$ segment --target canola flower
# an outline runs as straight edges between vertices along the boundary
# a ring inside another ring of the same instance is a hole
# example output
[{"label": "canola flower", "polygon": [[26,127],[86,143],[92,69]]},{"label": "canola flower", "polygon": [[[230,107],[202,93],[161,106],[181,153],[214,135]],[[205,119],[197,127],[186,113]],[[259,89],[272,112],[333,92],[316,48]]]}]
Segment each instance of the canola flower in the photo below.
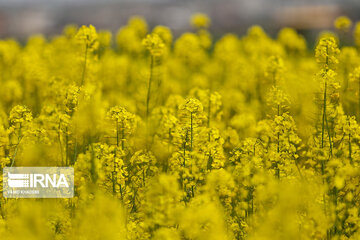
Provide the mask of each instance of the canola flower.
[{"label": "canola flower", "polygon": [[191,21],[190,21],[192,26],[198,28],[208,28],[210,25],[211,21],[209,17],[205,14],[201,13],[196,13],[191,17]]},{"label": "canola flower", "polygon": [[83,26],[80,28],[75,36],[75,40],[81,45],[85,45],[84,58],[84,64],[81,81],[81,85],[84,83],[87,65],[88,63],[88,55],[92,52],[96,51],[98,47],[98,38],[95,27],[91,25],[89,27],[85,26]]},{"label": "canola flower", "polygon": [[352,22],[349,18],[345,16],[340,16],[342,17],[338,17],[334,22],[334,24],[335,28],[341,31],[345,32],[349,31],[350,28],[352,24]]},{"label": "canola flower", "polygon": [[[209,29],[211,21],[205,14],[196,14],[189,20],[195,32],[187,32],[175,38],[167,26],[157,26],[151,29],[142,17],[132,17],[113,37],[109,31],[99,30],[92,26],[67,26],[62,34],[51,38],[32,35],[24,45],[12,39],[0,39],[0,81],[4,89],[0,94],[0,169],[11,166],[72,166],[75,170],[75,196],[71,199],[12,199],[0,198],[0,239],[120,239],[229,240],[248,239],[252,240],[269,239],[360,239],[360,233],[360,88],[360,23],[356,23],[353,34],[354,45],[345,44],[335,33],[321,34],[314,50],[309,49],[304,37],[291,28],[281,29],[276,38],[272,38],[259,26],[252,26],[243,37],[228,33],[215,41]],[[351,32],[351,20],[341,16],[335,22],[336,31],[342,34]],[[3,179],[0,174],[0,192]]]}]

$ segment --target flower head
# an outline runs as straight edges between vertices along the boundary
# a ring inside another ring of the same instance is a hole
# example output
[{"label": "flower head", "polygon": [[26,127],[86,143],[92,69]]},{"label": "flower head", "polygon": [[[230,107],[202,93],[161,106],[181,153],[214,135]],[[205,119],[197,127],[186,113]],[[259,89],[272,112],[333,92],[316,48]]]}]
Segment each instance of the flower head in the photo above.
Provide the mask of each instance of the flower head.
[{"label": "flower head", "polygon": [[167,46],[171,46],[173,37],[171,31],[168,27],[159,25],[160,26],[156,26],[153,30],[153,33],[158,35],[164,43]]},{"label": "flower head", "polygon": [[304,37],[296,32],[294,29],[290,28],[285,28],[281,30],[278,35],[278,40],[285,48],[288,52],[296,53],[297,52],[302,52],[306,50],[306,42]]},{"label": "flower head", "polygon": [[152,33],[154,34],[148,34],[144,40],[143,38],[143,45],[148,49],[152,56],[158,56],[158,57],[162,55],[165,46],[162,39],[159,36],[159,35]]},{"label": "flower head", "polygon": [[209,17],[205,14],[201,13],[195,13],[191,18],[191,25],[196,28],[208,28],[211,22]]},{"label": "flower head", "polygon": [[80,43],[85,43],[89,50],[96,50],[98,47],[98,35],[97,35],[95,27],[92,25],[87,26],[83,25],[78,31],[76,35],[75,34],[75,39]]},{"label": "flower head", "polygon": [[341,16],[337,18],[334,22],[334,24],[335,28],[341,31],[346,32],[349,30],[352,24],[352,22],[348,17],[344,16]]},{"label": "flower head", "polygon": [[360,47],[360,22],[357,22],[355,26],[354,33],[353,32],[354,37],[354,41],[356,46],[359,47]]},{"label": "flower head", "polygon": [[190,113],[196,113],[201,112],[203,111],[203,107],[200,101],[194,98],[188,98],[185,103],[179,107],[182,110],[184,110]]},{"label": "flower head", "polygon": [[21,124],[25,122],[29,122],[32,121],[32,114],[28,107],[19,105],[17,105],[10,111],[9,120],[11,124],[12,124],[20,123]]},{"label": "flower head", "polygon": [[135,120],[135,115],[129,112],[124,108],[119,106],[111,107],[107,114],[108,119],[110,119],[118,123],[124,124],[128,125],[126,127],[130,128],[134,126],[132,124]]},{"label": "flower head", "polygon": [[315,50],[315,55],[317,62],[325,65],[325,68],[330,68],[330,66],[338,63],[337,55],[341,52],[340,51],[337,45],[335,38],[331,37],[325,37],[321,38]]},{"label": "flower head", "polygon": [[351,82],[359,82],[360,80],[360,67],[356,67],[358,68],[355,68],[353,72],[349,74],[349,78]]},{"label": "flower head", "polygon": [[281,75],[285,68],[284,65],[284,63],[281,57],[275,56],[271,56],[268,60],[267,65],[265,71],[265,77],[270,78],[272,82],[276,85],[281,78]]}]

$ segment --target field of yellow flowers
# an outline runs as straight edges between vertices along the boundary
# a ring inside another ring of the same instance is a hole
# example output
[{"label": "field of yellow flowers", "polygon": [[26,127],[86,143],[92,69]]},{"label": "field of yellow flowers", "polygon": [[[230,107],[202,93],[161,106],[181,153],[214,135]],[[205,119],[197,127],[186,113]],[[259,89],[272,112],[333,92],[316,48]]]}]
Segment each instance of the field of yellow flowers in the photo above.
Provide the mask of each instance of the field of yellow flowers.
[{"label": "field of yellow flowers", "polygon": [[289,28],[282,29],[275,38],[269,37],[260,26],[252,26],[244,37],[227,34],[215,42],[208,29],[211,20],[205,15],[197,14],[190,19],[194,30],[174,39],[170,29],[162,25],[150,30],[142,17],[134,17],[113,37],[109,31],[98,31],[92,26],[67,26],[62,35],[47,39],[42,36],[33,36],[23,45],[11,39],[0,40],[0,170],[7,166],[72,166],[75,170],[75,197],[68,199],[0,199],[0,239],[34,240],[51,239],[127,239],[185,240],[270,239],[360,239],[360,127],[357,122],[360,117],[360,22],[353,28],[350,20],[345,17],[336,18],[334,32],[321,33],[313,49],[308,46],[303,36]]}]

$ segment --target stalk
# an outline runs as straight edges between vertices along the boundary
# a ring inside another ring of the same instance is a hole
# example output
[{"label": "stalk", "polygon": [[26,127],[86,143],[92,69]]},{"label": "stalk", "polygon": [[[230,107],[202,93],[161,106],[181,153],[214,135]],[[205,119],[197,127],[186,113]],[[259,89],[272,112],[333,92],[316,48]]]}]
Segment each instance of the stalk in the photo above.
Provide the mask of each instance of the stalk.
[{"label": "stalk", "polygon": [[77,152],[78,152],[77,148],[78,142],[77,144],[77,139],[75,136],[75,141],[74,152],[74,156],[72,164],[76,164],[75,163],[77,159]]},{"label": "stalk", "polygon": [[150,131],[149,120],[150,106],[151,88],[152,83],[153,79],[153,70],[154,62],[154,58],[151,54],[150,69],[150,74],[148,84],[147,94],[146,103],[146,117],[145,115],[146,121],[146,148],[149,149],[149,141]]},{"label": "stalk", "polygon": [[2,203],[2,199],[0,199],[0,210],[1,216],[3,220],[5,219],[5,215]]},{"label": "stalk", "polygon": [[[61,124],[59,121],[59,128],[58,135],[59,145],[61,157],[61,161],[64,165],[63,152],[63,148],[61,138],[60,127],[61,129]],[[67,166],[67,162],[65,162],[65,166]]]},{"label": "stalk", "polygon": [[210,127],[210,123],[211,119],[209,118],[211,118],[210,113],[211,115],[211,93],[209,92],[208,107],[208,114],[207,125],[208,129]]},{"label": "stalk", "polygon": [[151,87],[153,75],[153,70],[154,60],[153,56],[151,56],[150,67],[150,75],[148,85],[147,97],[146,104],[146,119],[148,119],[149,113],[150,98],[151,92]]},{"label": "stalk", "polygon": [[121,144],[122,150],[126,149],[125,148],[125,141],[124,143],[125,136],[125,132],[124,128],[125,130],[124,123],[122,122],[121,137],[121,141],[122,139]]},{"label": "stalk", "polygon": [[[210,128],[211,114],[211,94],[209,90],[208,106],[208,114],[207,127]],[[211,155],[211,151],[210,151],[208,160],[207,169],[209,170],[211,169],[212,161],[213,160]],[[210,130],[209,129],[208,136],[208,140],[210,143],[210,138],[211,138],[210,134]]]},{"label": "stalk", "polygon": [[121,184],[120,185],[120,194],[122,201],[123,199],[123,192]]},{"label": "stalk", "polygon": [[[279,154],[280,150],[280,132],[278,132],[277,135],[277,151]],[[278,110],[277,116],[280,116],[280,105],[277,106],[277,112]]]},{"label": "stalk", "polygon": [[[190,152],[192,152],[193,148],[193,114],[191,111],[190,116],[191,125],[190,128]],[[191,189],[192,197],[194,197],[194,186],[191,186]],[[190,170],[191,175],[192,173],[192,165],[191,163]],[[192,157],[191,154],[190,157]]]},{"label": "stalk", "polygon": [[82,78],[81,85],[85,84],[84,83],[86,71],[87,62],[88,50],[88,43],[86,43],[85,54],[84,61],[84,65],[82,74]]},{"label": "stalk", "polygon": [[185,140],[183,144],[183,155],[184,159],[183,166],[185,169],[186,163],[185,161],[186,157],[186,144],[188,140],[188,130],[186,131]]},{"label": "stalk", "polygon": [[191,125],[190,128],[190,135],[191,133],[190,138],[190,150],[192,153],[193,145],[193,114],[191,111],[190,116]]},{"label": "stalk", "polygon": [[[324,89],[323,105],[323,109],[322,124],[322,133],[321,144],[321,148],[325,147],[324,146],[324,137],[325,129],[326,109],[327,87],[327,82],[325,78]],[[328,62],[328,58],[327,56],[326,58],[326,73],[327,71]],[[327,55],[328,57],[328,47],[327,49]]]},{"label": "stalk", "polygon": [[360,79],[359,77],[358,84],[358,89],[359,87],[358,92],[358,104],[359,118],[360,120]]},{"label": "stalk", "polygon": [[15,163],[15,159],[17,154],[20,143],[22,139],[22,134],[21,129],[22,127],[20,122],[18,137],[17,139],[18,141],[16,145],[14,153],[12,159],[10,167],[13,167]]},{"label": "stalk", "polygon": [[[170,151],[172,140],[171,128],[169,128],[168,132],[169,136],[168,147],[168,155],[172,154],[170,152]],[[165,166],[163,168],[164,172],[167,172],[168,170],[169,164],[169,160],[167,157],[165,160],[165,164],[164,164]]]},{"label": "stalk", "polygon": [[[113,166],[112,178],[113,188],[113,194],[115,197],[116,191],[116,172],[117,174],[116,169],[116,159],[117,147],[114,151]],[[116,121],[116,144],[118,148],[119,145],[119,132],[118,121]]]},{"label": "stalk", "polygon": [[324,138],[325,126],[326,110],[326,104],[327,90],[326,92],[327,88],[327,83],[325,80],[324,92],[323,103],[323,107],[322,124],[322,133],[321,144],[321,148],[324,148]]},{"label": "stalk", "polygon": [[328,134],[329,142],[330,151],[329,153],[331,157],[332,154],[332,141],[331,134],[329,126],[327,117],[326,116],[325,114],[326,126],[326,127]]},{"label": "stalk", "polygon": [[119,145],[119,132],[118,121],[116,121],[116,142],[117,148]]},{"label": "stalk", "polygon": [[[280,151],[280,132],[278,132],[277,135],[277,152],[279,155]],[[277,178],[280,179],[280,170],[278,166],[278,163],[277,166],[277,170],[276,168],[277,174]],[[280,106],[278,103],[277,110],[277,116],[280,116]]]},{"label": "stalk", "polygon": [[142,173],[143,181],[143,185],[145,188],[145,170],[143,166]]},{"label": "stalk", "polygon": [[91,151],[91,163],[90,172],[93,185],[94,184],[97,182],[98,176],[96,171],[95,162],[95,153],[93,144],[91,139],[90,141],[91,141],[89,145],[90,145]]},{"label": "stalk", "polygon": [[[349,130],[348,138],[349,152],[349,158],[351,164],[352,162],[352,155],[351,140],[351,134]],[[351,124],[349,119],[349,121],[349,128],[350,130],[350,126]]]},{"label": "stalk", "polygon": [[[112,178],[113,186],[113,194],[115,197],[116,191],[116,168],[115,164],[116,164],[115,162],[116,154],[114,155],[113,166]],[[116,150],[115,151],[116,153]]]},{"label": "stalk", "polygon": [[168,152],[170,155],[170,147],[172,142],[172,138],[171,129],[170,127],[168,132],[169,136],[168,148]]},{"label": "stalk", "polygon": [[[186,144],[188,140],[188,132],[186,132],[184,144],[183,142],[183,159],[184,157],[183,163],[183,167],[185,170],[186,164]],[[184,183],[183,174],[179,175],[181,176],[181,183],[182,187],[184,190],[185,193],[187,190],[186,185]],[[186,197],[184,197],[184,201],[186,204]],[[184,170],[182,170],[182,173],[184,173]]]}]

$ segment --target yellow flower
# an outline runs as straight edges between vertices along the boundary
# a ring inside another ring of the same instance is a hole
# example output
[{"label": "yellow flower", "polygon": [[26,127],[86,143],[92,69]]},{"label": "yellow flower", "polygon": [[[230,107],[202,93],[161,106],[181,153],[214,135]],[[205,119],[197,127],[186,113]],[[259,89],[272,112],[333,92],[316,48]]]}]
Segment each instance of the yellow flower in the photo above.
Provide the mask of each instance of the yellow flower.
[{"label": "yellow flower", "polygon": [[353,32],[355,44],[359,49],[360,45],[360,22],[357,22],[355,26],[354,32]]},{"label": "yellow flower", "polygon": [[118,47],[121,52],[125,52],[131,54],[131,55],[136,54],[142,53],[144,49],[142,47],[142,41],[146,35],[148,31],[147,23],[146,22],[142,17],[134,16],[136,17],[133,17],[129,20],[127,25],[119,29],[119,30],[116,36],[116,42]]},{"label": "yellow flower", "polygon": [[279,32],[278,37],[278,41],[285,47],[287,51],[291,53],[295,53],[304,52],[306,49],[306,42],[304,37],[296,32],[294,29],[290,28],[284,28]]},{"label": "yellow flower", "polygon": [[341,16],[335,19],[334,24],[335,28],[341,31],[345,32],[349,31],[350,28],[352,24],[352,22],[348,17],[344,16]]},{"label": "yellow flower", "polygon": [[128,22],[128,26],[133,29],[134,29],[136,33],[140,36],[145,36],[145,35],[148,31],[148,27],[146,22],[144,18],[140,16],[133,16],[135,17],[131,17]]},{"label": "yellow flower", "polygon": [[153,29],[152,33],[157,34],[162,40],[166,46],[171,46],[173,37],[171,31],[168,27],[164,26],[157,26]]},{"label": "yellow flower", "polygon": [[356,83],[360,82],[360,67],[356,67],[358,68],[355,68],[353,72],[349,74],[349,78],[351,82],[356,82]]},{"label": "yellow flower", "polygon": [[209,17],[205,14],[201,13],[195,13],[191,18],[191,25],[196,28],[208,28],[211,22]]},{"label": "yellow flower", "polygon": [[11,124],[17,124],[17,123],[21,124],[25,122],[29,122],[32,121],[32,114],[30,110],[26,106],[16,105],[11,111],[9,116],[9,120]]},{"label": "yellow flower", "polygon": [[192,114],[194,113],[198,113],[203,111],[203,107],[200,101],[196,99],[192,98],[188,99],[187,99],[185,103],[178,108],[181,110],[183,110]]},{"label": "yellow flower", "polygon": [[165,45],[164,44],[161,38],[156,34],[148,34],[144,40],[143,38],[142,44],[148,49],[152,56],[154,56],[158,57],[162,55],[164,50]]},{"label": "yellow flower", "polygon": [[267,65],[265,71],[265,77],[266,77],[275,85],[279,84],[279,80],[281,80],[281,76],[285,68],[284,65],[284,63],[281,57],[275,56],[271,56],[268,60]]},{"label": "yellow flower", "polygon": [[71,25],[66,25],[63,30],[64,35],[70,38],[73,38],[76,34],[78,30],[78,27],[76,25],[70,24]]},{"label": "yellow flower", "polygon": [[93,51],[97,50],[99,44],[98,43],[98,35],[97,35],[95,27],[92,25],[87,26],[83,25],[78,31],[76,35],[75,34],[75,39],[80,43],[85,44],[87,49],[91,51]]},{"label": "yellow flower", "polygon": [[316,60],[319,63],[323,64],[326,68],[330,68],[334,65],[338,63],[338,61],[337,56],[340,52],[339,48],[338,48],[336,40],[332,37],[325,37],[321,38],[315,50],[315,54]]}]

